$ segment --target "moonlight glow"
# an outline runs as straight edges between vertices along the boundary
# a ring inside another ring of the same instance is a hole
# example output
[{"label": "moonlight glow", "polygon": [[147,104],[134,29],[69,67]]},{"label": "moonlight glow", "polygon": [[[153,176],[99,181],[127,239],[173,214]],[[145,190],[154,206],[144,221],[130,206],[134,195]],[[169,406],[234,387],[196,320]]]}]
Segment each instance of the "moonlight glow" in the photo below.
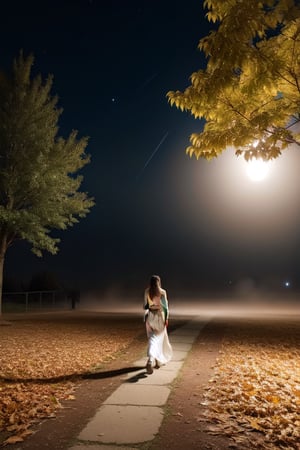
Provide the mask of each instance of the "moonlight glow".
[{"label": "moonlight glow", "polygon": [[260,159],[253,159],[247,163],[247,174],[252,181],[261,181],[265,179],[268,175],[269,171],[269,167],[268,162],[266,162]]}]

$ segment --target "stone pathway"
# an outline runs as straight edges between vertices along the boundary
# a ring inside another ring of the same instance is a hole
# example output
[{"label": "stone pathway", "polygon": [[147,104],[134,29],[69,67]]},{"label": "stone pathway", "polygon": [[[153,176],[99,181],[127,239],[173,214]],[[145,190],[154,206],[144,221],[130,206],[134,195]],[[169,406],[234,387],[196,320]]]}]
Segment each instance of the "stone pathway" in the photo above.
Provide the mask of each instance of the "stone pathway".
[{"label": "stone pathway", "polygon": [[[124,378],[123,382],[103,403],[95,415],[83,429],[77,438],[77,443],[69,450],[124,450],[137,449],[141,444],[151,441],[159,431],[164,415],[164,408],[167,402],[171,389],[171,385],[177,376],[192,345],[202,329],[209,320],[197,317],[183,326],[170,333],[169,338],[173,348],[173,356],[171,361],[166,365],[156,370],[149,376],[143,368],[133,375],[129,374]],[[146,364],[146,357],[142,360],[138,360],[133,364],[140,367]]]}]

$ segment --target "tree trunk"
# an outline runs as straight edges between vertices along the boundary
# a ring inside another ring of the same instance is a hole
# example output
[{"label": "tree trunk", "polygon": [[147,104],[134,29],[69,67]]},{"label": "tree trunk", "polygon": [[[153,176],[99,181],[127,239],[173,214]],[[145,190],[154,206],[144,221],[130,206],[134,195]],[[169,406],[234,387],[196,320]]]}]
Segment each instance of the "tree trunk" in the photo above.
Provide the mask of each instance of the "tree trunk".
[{"label": "tree trunk", "polygon": [[2,315],[2,298],[3,282],[4,262],[5,255],[7,247],[6,246],[6,236],[2,236],[0,239],[0,319]]},{"label": "tree trunk", "polygon": [[2,296],[3,280],[3,276],[4,260],[4,256],[0,255],[0,317],[1,319],[2,311]]}]

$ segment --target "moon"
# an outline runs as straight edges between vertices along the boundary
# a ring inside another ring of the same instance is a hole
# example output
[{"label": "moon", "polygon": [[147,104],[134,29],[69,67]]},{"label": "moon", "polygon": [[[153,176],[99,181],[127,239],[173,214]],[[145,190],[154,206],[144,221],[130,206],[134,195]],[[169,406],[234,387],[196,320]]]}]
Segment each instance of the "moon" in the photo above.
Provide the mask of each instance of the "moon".
[{"label": "moon", "polygon": [[260,159],[253,159],[247,163],[247,174],[251,181],[258,182],[262,181],[268,177],[269,171],[270,168],[268,162],[264,161]]}]

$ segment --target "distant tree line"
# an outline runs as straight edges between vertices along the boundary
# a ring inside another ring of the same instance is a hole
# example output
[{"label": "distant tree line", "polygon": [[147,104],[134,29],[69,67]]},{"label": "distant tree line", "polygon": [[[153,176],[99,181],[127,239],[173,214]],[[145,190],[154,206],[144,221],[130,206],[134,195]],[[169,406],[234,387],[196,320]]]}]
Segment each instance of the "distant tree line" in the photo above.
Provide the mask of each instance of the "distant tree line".
[{"label": "distant tree line", "polygon": [[65,290],[66,288],[55,273],[48,271],[43,271],[37,273],[32,276],[30,280],[26,282],[15,277],[4,276],[3,283],[3,293],[8,292],[43,291],[50,291]]}]

